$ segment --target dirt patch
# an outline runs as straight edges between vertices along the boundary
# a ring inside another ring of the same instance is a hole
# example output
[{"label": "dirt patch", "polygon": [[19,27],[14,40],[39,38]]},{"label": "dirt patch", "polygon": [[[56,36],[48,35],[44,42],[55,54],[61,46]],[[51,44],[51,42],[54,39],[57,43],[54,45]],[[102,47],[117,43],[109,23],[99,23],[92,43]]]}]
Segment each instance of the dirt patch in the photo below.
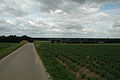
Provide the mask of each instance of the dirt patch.
[{"label": "dirt patch", "polygon": [[80,67],[79,65],[79,69],[85,73],[87,75],[91,77],[99,77],[96,73],[92,72],[88,69],[85,67]]},{"label": "dirt patch", "polygon": [[[94,72],[92,72],[84,66],[85,67],[80,67],[82,66],[78,65],[78,70],[76,72],[70,69],[68,65],[64,63],[65,62],[60,59],[58,58],[60,57],[55,57],[56,60],[60,62],[64,67],[65,65],[65,67],[68,71],[74,75],[76,75],[74,76],[78,79],[76,80],[85,80],[85,79],[80,77],[81,73],[80,73],[81,71],[83,75],[84,74],[89,77],[94,77],[92,78],[98,77],[102,79],[100,80],[106,80]],[[90,58],[88,55],[87,58]],[[66,60],[71,61],[69,60],[65,58]]]},{"label": "dirt patch", "polygon": [[75,72],[74,71],[69,69],[69,66],[62,61],[57,58],[54,58],[59,62],[60,62],[61,65],[62,63],[63,67],[64,65],[67,70],[68,71],[75,76],[77,80],[86,80],[81,78],[82,77],[78,77],[80,76],[79,71]]},{"label": "dirt patch", "polygon": [[28,43],[30,42],[26,40],[22,40],[20,43],[26,44],[24,43]]}]

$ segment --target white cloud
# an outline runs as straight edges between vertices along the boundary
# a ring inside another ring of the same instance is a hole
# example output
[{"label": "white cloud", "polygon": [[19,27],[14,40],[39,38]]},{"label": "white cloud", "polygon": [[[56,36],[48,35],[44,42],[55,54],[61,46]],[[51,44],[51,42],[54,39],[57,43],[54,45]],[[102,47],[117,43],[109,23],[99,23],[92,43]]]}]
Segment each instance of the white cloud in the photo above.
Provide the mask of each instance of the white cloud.
[{"label": "white cloud", "polygon": [[[119,26],[118,28],[120,22],[118,21],[120,18],[119,13],[120,15],[120,13],[119,9],[114,10],[106,12],[101,11],[100,8],[103,4],[114,0],[0,0],[0,34],[15,34],[19,35],[19,34],[23,35],[25,34],[30,36],[43,37],[106,37],[106,33],[108,37],[113,37],[113,34],[112,36],[111,32],[115,34],[116,36],[114,37],[120,37],[119,34],[120,31]],[[118,2],[118,0],[115,0],[115,2]],[[114,12],[114,14],[111,13]]]}]

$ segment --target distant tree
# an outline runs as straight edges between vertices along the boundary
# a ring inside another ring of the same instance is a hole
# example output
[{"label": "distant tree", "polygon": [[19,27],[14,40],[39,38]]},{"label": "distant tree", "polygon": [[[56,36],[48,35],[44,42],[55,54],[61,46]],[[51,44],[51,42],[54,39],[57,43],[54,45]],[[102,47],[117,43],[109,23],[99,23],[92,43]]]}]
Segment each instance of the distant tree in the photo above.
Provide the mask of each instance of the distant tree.
[{"label": "distant tree", "polygon": [[12,42],[16,43],[19,42],[23,40],[26,40],[30,42],[33,42],[33,39],[31,37],[25,36],[25,35],[21,37],[14,35],[6,36],[2,35],[1,37],[0,35],[0,42],[5,42],[14,43]]}]

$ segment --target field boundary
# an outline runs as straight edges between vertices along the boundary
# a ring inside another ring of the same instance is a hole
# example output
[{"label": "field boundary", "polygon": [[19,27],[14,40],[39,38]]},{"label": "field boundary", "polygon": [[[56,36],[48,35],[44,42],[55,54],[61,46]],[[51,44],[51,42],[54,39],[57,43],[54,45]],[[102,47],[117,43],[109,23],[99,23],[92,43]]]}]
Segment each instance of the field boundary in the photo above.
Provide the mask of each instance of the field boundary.
[{"label": "field boundary", "polygon": [[43,61],[42,60],[38,54],[35,47],[34,42],[32,45],[33,47],[33,51],[37,54],[35,54],[40,61],[42,69],[43,69],[48,76],[48,79],[51,80],[52,80],[51,76],[49,74],[46,70],[45,66],[43,65]]},{"label": "field boundary", "polygon": [[7,54],[7,55],[0,59],[0,62],[4,61],[4,60],[15,53],[23,48],[26,44],[22,44],[24,45],[18,46],[19,47]]}]

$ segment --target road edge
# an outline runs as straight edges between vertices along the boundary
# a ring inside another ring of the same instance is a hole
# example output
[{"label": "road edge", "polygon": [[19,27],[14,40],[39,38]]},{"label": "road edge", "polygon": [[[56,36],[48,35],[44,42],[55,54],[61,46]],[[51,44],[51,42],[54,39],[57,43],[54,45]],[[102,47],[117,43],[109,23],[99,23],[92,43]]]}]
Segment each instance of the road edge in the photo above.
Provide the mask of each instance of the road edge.
[{"label": "road edge", "polygon": [[14,49],[11,53],[10,51],[10,54],[7,55],[1,59],[0,58],[0,62],[3,62],[4,60],[12,55],[23,48],[26,44],[27,46],[27,43],[21,46],[15,50]]},{"label": "road edge", "polygon": [[49,80],[53,80],[52,79],[50,75],[46,70],[45,66],[44,66],[42,61],[36,50],[34,43],[32,43],[33,49],[33,51],[37,54],[35,54],[39,59],[41,62],[41,66],[43,70],[44,70],[47,75]]}]

